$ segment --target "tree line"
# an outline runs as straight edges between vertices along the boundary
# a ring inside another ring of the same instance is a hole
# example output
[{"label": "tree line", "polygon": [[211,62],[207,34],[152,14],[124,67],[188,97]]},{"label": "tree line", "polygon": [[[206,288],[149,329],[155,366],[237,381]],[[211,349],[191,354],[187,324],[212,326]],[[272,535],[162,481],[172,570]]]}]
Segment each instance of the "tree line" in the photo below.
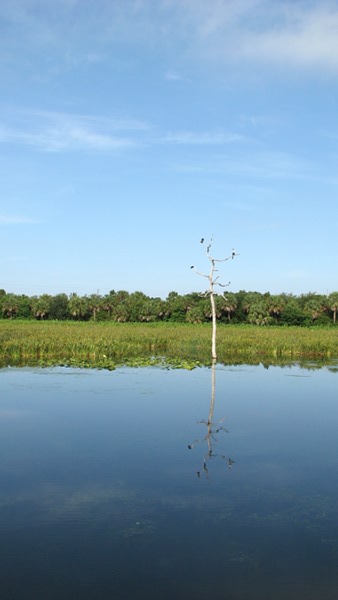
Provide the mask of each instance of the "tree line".
[{"label": "tree line", "polygon": [[[195,292],[181,295],[174,291],[170,292],[166,299],[151,297],[139,291],[130,293],[124,290],[117,291],[113,290],[106,295],[94,294],[83,296],[73,293],[68,296],[63,293],[54,295],[44,294],[36,296],[19,295],[0,290],[0,319],[69,320],[86,321],[143,322],[168,321],[172,322],[203,323],[211,321],[212,316],[209,296]],[[302,326],[335,324],[337,320],[338,302],[338,292],[323,295],[311,292],[298,296],[291,294],[272,294],[240,290],[236,292],[227,292],[215,295],[215,303],[218,322],[238,324],[243,323],[259,325],[297,325]]]}]

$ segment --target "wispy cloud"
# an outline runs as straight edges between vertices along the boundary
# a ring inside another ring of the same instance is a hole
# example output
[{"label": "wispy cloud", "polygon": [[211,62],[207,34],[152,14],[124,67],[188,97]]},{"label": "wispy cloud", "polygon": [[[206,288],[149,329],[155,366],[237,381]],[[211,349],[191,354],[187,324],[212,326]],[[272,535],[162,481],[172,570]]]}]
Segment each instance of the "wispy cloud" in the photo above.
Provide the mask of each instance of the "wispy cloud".
[{"label": "wispy cloud", "polygon": [[242,141],[245,139],[242,135],[219,132],[203,132],[181,131],[167,134],[164,139],[164,142],[173,144],[192,145],[222,145],[234,142]]},{"label": "wispy cloud", "polygon": [[147,129],[147,125],[138,121],[117,120],[92,116],[40,111],[24,110],[19,110],[0,114],[0,143],[18,144],[32,146],[43,151],[56,152],[78,150],[113,151],[139,145],[141,142],[139,134]]},{"label": "wispy cloud", "polygon": [[28,259],[28,257],[24,256],[9,256],[8,259],[9,261],[14,262],[18,262],[27,261]]},{"label": "wispy cloud", "polygon": [[297,156],[288,153],[274,152],[267,152],[257,150],[253,153],[242,152],[239,156],[230,153],[214,154],[206,159],[182,162],[173,166],[174,169],[182,172],[200,174],[207,176],[226,176],[229,185],[233,178],[240,178],[241,185],[246,181],[254,181],[269,182],[269,180],[292,180],[310,179],[316,177],[316,170],[312,164]]},{"label": "wispy cloud", "polygon": [[183,78],[178,72],[169,70],[165,74],[165,79],[169,81],[179,81],[183,79]]},{"label": "wispy cloud", "polygon": [[0,110],[0,144],[14,144],[34,147],[39,150],[48,152],[83,151],[98,151],[107,152],[148,145],[167,144],[193,146],[219,146],[248,141],[244,135],[236,133],[220,131],[192,131],[184,130],[174,131],[160,135],[155,135],[155,128],[149,124],[138,120],[117,119],[86,115],[72,114],[33,110],[18,109],[17,111],[11,110]]},{"label": "wispy cloud", "polygon": [[[212,0],[156,0],[127,0],[119,2],[100,0],[84,3],[80,0],[59,0],[57,4],[35,0],[3,0],[1,10],[4,23],[2,41],[2,60],[10,64],[14,62],[25,68],[30,64],[30,57],[40,56],[40,65],[32,60],[32,68],[41,69],[43,73],[50,69],[56,73],[60,70],[78,68],[82,63],[87,65],[112,57],[112,51],[120,41],[136,48],[148,47],[156,48],[156,52],[168,56],[175,52],[176,64],[180,65],[184,62],[195,63],[208,60],[229,64],[272,65],[276,67],[333,71],[338,70],[338,3],[334,0],[287,0],[272,2],[268,0]],[[180,78],[179,72],[168,70],[166,78],[173,81]],[[43,56],[48,56],[48,61],[43,62]]]},{"label": "wispy cloud", "polygon": [[296,3],[290,5],[287,11],[275,14],[276,24],[269,30],[254,32],[246,32],[243,38],[243,43],[238,50],[238,56],[251,60],[255,60],[265,63],[272,63],[288,67],[312,69],[319,68],[338,69],[338,8],[319,6],[311,11],[307,11],[304,6],[301,10]]},{"label": "wispy cloud", "polygon": [[[207,58],[230,63],[239,61],[257,65],[271,64],[288,68],[301,68],[338,70],[338,4],[329,0],[315,0],[311,2],[287,0],[283,2],[272,2],[268,0],[239,0],[235,3],[230,3],[226,0],[219,0],[212,3],[206,3],[202,0],[183,0],[181,9],[185,12],[186,22],[189,20],[194,33],[189,40],[200,59],[202,54]],[[173,4],[178,0],[172,0]]]},{"label": "wispy cloud", "polygon": [[31,224],[35,224],[38,222],[37,221],[28,217],[23,216],[19,215],[10,215],[0,214],[0,225],[12,225]]}]

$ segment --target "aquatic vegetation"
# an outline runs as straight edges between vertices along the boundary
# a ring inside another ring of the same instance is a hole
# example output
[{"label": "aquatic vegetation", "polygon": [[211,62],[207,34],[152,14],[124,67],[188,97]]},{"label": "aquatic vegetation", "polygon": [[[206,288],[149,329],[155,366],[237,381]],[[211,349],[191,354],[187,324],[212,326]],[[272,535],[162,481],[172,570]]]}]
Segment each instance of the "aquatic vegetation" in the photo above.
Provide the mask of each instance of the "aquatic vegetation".
[{"label": "aquatic vegetation", "polygon": [[[210,324],[162,323],[118,323],[47,321],[4,321],[0,322],[0,364],[5,365],[61,365],[91,367],[113,369],[120,365],[141,366],[158,364],[175,368],[193,368],[202,364],[207,365],[211,364],[210,349]],[[243,363],[258,364],[288,364],[305,360],[315,359],[327,364],[337,365],[338,351],[338,335],[334,328],[262,327],[246,325],[234,326],[220,324],[218,331],[218,359],[220,363],[235,364]]]}]

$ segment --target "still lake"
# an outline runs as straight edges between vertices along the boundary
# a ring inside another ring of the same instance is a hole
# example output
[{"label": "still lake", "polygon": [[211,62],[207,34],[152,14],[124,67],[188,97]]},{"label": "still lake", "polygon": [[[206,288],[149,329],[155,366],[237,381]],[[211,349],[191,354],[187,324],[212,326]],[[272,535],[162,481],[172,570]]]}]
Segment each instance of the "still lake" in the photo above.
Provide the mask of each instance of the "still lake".
[{"label": "still lake", "polygon": [[[216,370],[201,368],[190,371],[155,368],[120,368],[112,372],[63,368],[9,368],[0,370],[0,587],[2,600],[186,599],[258,600],[332,600],[338,598],[338,375],[334,370],[293,367],[231,366],[216,365]],[[209,413],[213,390],[214,408]],[[212,413],[212,426],[207,424]]]}]

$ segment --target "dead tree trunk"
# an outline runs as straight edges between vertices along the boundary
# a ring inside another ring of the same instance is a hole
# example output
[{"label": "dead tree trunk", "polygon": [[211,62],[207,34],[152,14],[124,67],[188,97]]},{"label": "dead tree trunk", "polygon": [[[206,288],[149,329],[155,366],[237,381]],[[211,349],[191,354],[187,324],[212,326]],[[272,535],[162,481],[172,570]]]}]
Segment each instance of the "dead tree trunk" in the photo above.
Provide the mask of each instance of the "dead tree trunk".
[{"label": "dead tree trunk", "polygon": [[217,323],[217,317],[216,310],[214,286],[217,285],[221,287],[227,287],[231,283],[223,284],[218,281],[220,276],[218,274],[215,278],[215,274],[219,271],[216,268],[216,263],[224,262],[234,258],[237,255],[233,249],[231,255],[223,259],[217,259],[211,256],[210,252],[212,241],[212,237],[208,244],[205,244],[204,238],[202,238],[201,243],[206,245],[206,253],[210,263],[210,270],[209,274],[202,273],[196,270],[194,266],[190,267],[198,274],[208,279],[209,283],[209,290],[204,294],[210,298],[212,317],[212,341],[211,352],[213,362],[217,359],[216,337]]}]

